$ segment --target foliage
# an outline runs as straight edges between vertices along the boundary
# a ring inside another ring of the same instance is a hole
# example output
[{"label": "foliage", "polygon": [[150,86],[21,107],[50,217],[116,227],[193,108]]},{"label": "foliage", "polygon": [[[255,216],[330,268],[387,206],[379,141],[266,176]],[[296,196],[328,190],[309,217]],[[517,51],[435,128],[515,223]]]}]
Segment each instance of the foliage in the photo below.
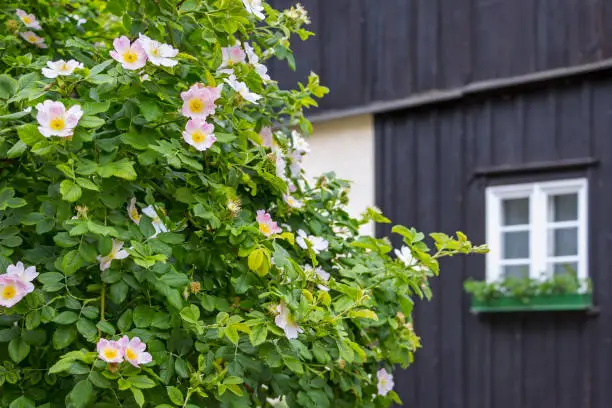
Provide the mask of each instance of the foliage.
[{"label": "foliage", "polygon": [[[281,90],[267,75],[263,61],[274,56],[295,66],[289,40],[293,33],[304,39],[312,35],[302,27],[309,20],[300,7],[282,13],[256,0],[69,0],[8,1],[0,3],[0,8],[0,128],[0,271],[4,307],[0,307],[0,407],[247,407],[252,406],[385,407],[398,400],[388,376],[382,389],[375,374],[396,364],[407,367],[420,344],[411,324],[413,297],[431,297],[428,280],[437,273],[439,257],[485,251],[484,247],[473,247],[461,232],[455,240],[443,234],[432,235],[437,249],[430,253],[422,233],[397,225],[393,230],[406,244],[402,260],[392,258],[390,240],[358,235],[359,226],[369,222],[390,222],[374,208],[358,219],[351,218],[345,209],[349,184],[328,174],[309,184],[299,166],[308,149],[296,130],[308,135],[312,129],[302,112],[327,92],[314,74],[296,90]],[[113,40],[125,34],[128,50],[115,43],[120,63],[109,57]],[[37,268],[27,277],[17,262]],[[169,45],[151,52],[155,40]],[[192,95],[203,98],[189,106]],[[204,107],[212,112],[195,117]],[[7,299],[22,300],[13,306]]]},{"label": "foliage", "polygon": [[469,278],[464,284],[465,291],[469,293],[476,299],[480,301],[488,301],[499,298],[506,297],[512,297],[520,299],[526,302],[532,297],[540,295],[551,295],[566,294],[587,293],[591,293],[591,283],[590,279],[580,279],[574,270],[568,270],[567,272],[550,276],[543,275],[541,279],[534,279],[526,276],[521,278],[511,276],[496,282],[477,281]]}]

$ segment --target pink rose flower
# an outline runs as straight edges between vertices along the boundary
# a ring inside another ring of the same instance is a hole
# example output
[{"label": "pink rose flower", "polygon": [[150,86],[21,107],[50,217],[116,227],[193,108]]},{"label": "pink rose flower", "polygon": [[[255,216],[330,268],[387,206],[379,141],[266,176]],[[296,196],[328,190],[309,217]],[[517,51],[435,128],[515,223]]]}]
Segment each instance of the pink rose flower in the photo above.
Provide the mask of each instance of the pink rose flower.
[{"label": "pink rose flower", "polygon": [[131,70],[139,69],[145,66],[147,59],[147,55],[139,40],[135,40],[132,44],[126,35],[118,38],[115,38],[113,42],[114,50],[110,52],[111,57],[117,61],[120,62],[124,69]]}]

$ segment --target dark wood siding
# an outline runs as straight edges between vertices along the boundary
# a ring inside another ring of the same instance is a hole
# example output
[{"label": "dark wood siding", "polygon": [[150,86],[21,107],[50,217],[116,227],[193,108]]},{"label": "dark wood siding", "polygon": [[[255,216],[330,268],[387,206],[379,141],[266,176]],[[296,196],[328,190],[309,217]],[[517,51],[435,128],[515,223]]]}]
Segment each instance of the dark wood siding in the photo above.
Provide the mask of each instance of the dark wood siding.
[{"label": "dark wood siding", "polygon": [[[416,109],[376,115],[376,169],[377,203],[394,222],[413,226],[423,231],[463,231],[477,244],[485,241],[485,187],[489,184],[584,176],[589,179],[589,271],[594,283],[594,299],[601,312],[596,316],[566,312],[475,316],[469,313],[469,297],[463,292],[462,283],[469,277],[483,279],[485,275],[485,256],[459,257],[442,261],[442,275],[433,281],[433,298],[431,302],[420,302],[415,308],[415,327],[425,346],[415,354],[415,364],[406,371],[396,371],[396,385],[406,407],[429,408],[610,408],[612,396],[612,210],[612,77],[584,78],[550,84],[534,89],[519,89]],[[532,165],[547,162],[589,159],[596,159],[596,165],[572,166],[565,171],[487,177],[481,174],[492,168]],[[504,1],[480,1],[501,20],[512,17],[517,11],[497,9]],[[590,27],[577,31],[590,39]],[[546,8],[548,2],[532,1],[539,8]],[[379,235],[389,235],[389,228],[382,226]],[[579,2],[565,1],[577,7]],[[585,1],[593,5],[600,2]]]},{"label": "dark wood siding", "polygon": [[[313,24],[308,28],[317,35],[305,42],[293,41],[298,70],[292,73],[283,62],[275,62],[270,66],[272,75],[284,87],[294,87],[297,81],[304,81],[310,71],[316,71],[332,92],[321,103],[320,112],[364,106],[374,102],[396,100],[416,94],[442,89],[456,88],[469,83],[497,78],[506,78],[555,68],[581,65],[612,57],[612,2],[605,0],[302,0],[303,5],[310,11]],[[296,0],[272,0],[271,4],[279,8],[290,7]]]}]

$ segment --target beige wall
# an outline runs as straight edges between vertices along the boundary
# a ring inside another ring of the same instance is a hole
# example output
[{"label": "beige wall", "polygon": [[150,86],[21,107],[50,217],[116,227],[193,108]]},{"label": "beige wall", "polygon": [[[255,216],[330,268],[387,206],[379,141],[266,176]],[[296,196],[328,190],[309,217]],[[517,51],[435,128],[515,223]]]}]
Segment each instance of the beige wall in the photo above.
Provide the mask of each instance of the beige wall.
[{"label": "beige wall", "polygon": [[[374,140],[373,119],[371,115],[365,115],[344,119],[332,120],[313,124],[313,134],[308,140],[312,151],[303,162],[308,177],[313,178],[325,172],[334,171],[339,178],[352,181],[350,196],[349,213],[356,217],[368,207],[374,205]],[[361,232],[365,234],[373,234],[373,225],[365,225]]]}]

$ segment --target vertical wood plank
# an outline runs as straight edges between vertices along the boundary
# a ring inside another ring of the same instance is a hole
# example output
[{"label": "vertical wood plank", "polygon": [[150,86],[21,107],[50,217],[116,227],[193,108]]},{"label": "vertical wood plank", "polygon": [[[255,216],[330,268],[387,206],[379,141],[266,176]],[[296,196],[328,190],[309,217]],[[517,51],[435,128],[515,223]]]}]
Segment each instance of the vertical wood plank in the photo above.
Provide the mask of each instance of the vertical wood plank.
[{"label": "vertical wood plank", "polygon": [[417,5],[417,15],[416,60],[412,63],[416,64],[416,90],[419,91],[434,89],[438,86],[440,71],[439,61],[440,41],[439,0],[414,0]]},{"label": "vertical wood plank", "polygon": [[[440,279],[440,291],[435,295],[438,299],[440,310],[441,373],[439,378],[446,390],[441,395],[441,408],[461,408],[464,399],[465,383],[462,373],[462,365],[466,363],[461,353],[456,352],[463,349],[463,337],[465,309],[463,302],[463,256],[444,259],[441,263],[441,270],[451,272],[444,275],[444,279]],[[439,125],[438,161],[440,175],[438,186],[434,188],[438,191],[438,204],[440,208],[436,230],[450,232],[464,229],[463,211],[466,180],[463,170],[464,166],[464,150],[463,113],[461,109],[446,109],[441,111],[437,121]]]},{"label": "vertical wood plank", "polygon": [[386,0],[384,4],[365,0],[363,4],[365,25],[364,52],[365,58],[363,62],[366,80],[363,84],[370,96],[368,101],[390,100],[404,97],[412,93],[416,66],[414,55],[416,24],[416,15],[412,10],[416,2],[400,0]]},{"label": "vertical wood plank", "polygon": [[575,86],[560,88],[556,92],[558,96],[557,100],[558,108],[557,107],[558,134],[557,141],[559,149],[559,158],[588,157],[590,151],[588,127],[588,111],[583,111],[584,108],[591,109],[584,106],[582,95],[582,88],[580,84],[576,84]]},{"label": "vertical wood plank", "polygon": [[595,300],[601,310],[597,320],[597,327],[594,334],[593,367],[595,375],[593,407],[602,408],[608,407],[612,399],[611,374],[611,365],[607,362],[612,361],[612,325],[608,322],[612,322],[612,281],[610,271],[612,267],[612,257],[610,257],[610,248],[612,248],[612,235],[609,230],[612,223],[612,214],[609,207],[612,200],[612,161],[608,153],[612,150],[612,139],[609,134],[612,127],[612,101],[609,96],[612,90],[612,86],[609,81],[603,83],[598,83],[593,86],[593,105],[596,110],[593,115],[593,133],[596,151],[601,159],[600,167],[593,172],[590,185],[590,210],[591,246],[593,250],[590,260],[594,289]]},{"label": "vertical wood plank", "polygon": [[[476,316],[464,311],[466,315],[464,319],[463,343],[464,363],[463,371],[466,389],[463,408],[485,408],[485,401],[484,377],[487,373],[484,364],[484,344],[487,326]],[[484,191],[482,181],[472,181],[466,185],[467,192],[463,218],[464,218],[463,228],[468,237],[475,243],[485,242],[484,210]],[[464,173],[468,176],[475,170],[479,162],[478,154],[482,141],[477,118],[482,109],[481,105],[472,105],[465,108],[465,168]],[[464,278],[471,277],[478,280],[485,279],[485,258],[481,256],[470,256],[465,259]],[[469,297],[464,293],[464,300],[469,306]]]},{"label": "vertical wood plank", "polygon": [[[439,214],[439,209],[442,204],[436,197],[440,174],[437,165],[438,151],[439,147],[436,121],[437,113],[433,112],[418,119],[415,133],[417,154],[416,187],[418,192],[415,196],[417,206],[416,218],[412,224],[420,231],[434,231]],[[441,393],[437,392],[435,382],[439,378],[441,365],[440,356],[440,296],[434,296],[430,302],[424,301],[417,302],[415,306],[415,328],[423,343],[428,345],[417,352],[415,356],[418,375],[417,389],[419,406],[437,408],[442,408],[440,404]],[[432,279],[431,283],[432,293],[439,293],[441,286],[440,279]]]},{"label": "vertical wood plank", "polygon": [[469,79],[471,64],[471,0],[440,0],[440,68],[441,70],[439,88],[455,88],[460,86],[466,84]]}]

